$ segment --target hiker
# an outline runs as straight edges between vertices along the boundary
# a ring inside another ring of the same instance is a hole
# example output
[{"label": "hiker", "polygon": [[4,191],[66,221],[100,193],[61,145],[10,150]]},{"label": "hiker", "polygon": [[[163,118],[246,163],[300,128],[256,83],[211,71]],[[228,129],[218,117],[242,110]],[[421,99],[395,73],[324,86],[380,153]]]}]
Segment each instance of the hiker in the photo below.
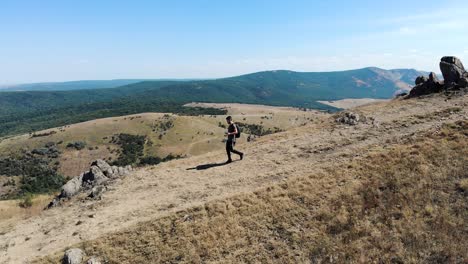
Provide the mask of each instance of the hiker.
[{"label": "hiker", "polygon": [[228,124],[228,130],[226,134],[227,138],[226,145],[226,150],[228,158],[227,162],[225,163],[231,163],[232,161],[231,156],[231,152],[232,152],[239,155],[241,161],[243,158],[243,153],[236,150],[234,150],[234,145],[235,147],[236,140],[240,135],[240,130],[239,132],[238,127],[232,120],[232,116],[227,116],[226,120]]}]

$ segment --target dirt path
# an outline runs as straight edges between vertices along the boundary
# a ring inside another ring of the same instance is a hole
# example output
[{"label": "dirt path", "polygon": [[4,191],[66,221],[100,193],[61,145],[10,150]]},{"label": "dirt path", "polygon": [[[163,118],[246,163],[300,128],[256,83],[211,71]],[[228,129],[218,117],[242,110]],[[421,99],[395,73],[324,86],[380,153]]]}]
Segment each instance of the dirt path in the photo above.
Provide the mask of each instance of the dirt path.
[{"label": "dirt path", "polygon": [[[335,125],[332,117],[324,117],[313,124],[263,138],[253,143],[242,142],[238,147],[246,153],[245,160],[226,165],[219,165],[226,159],[224,150],[180,160],[176,160],[156,166],[141,169],[115,183],[100,201],[74,199],[64,206],[45,211],[39,216],[15,223],[0,223],[0,263],[25,263],[33,258],[53,253],[78,242],[96,238],[104,234],[129,227],[139,222],[164,216],[182,209],[202,204],[208,201],[246,192],[281,181],[287,178],[319,171],[328,167],[337,166],[355,157],[363,154],[370,146],[379,145],[387,141],[398,140],[429,129],[436,129],[443,123],[467,118],[467,96],[446,101],[431,98],[415,101],[394,102],[365,106],[356,110],[368,117],[373,117],[374,122],[367,121],[356,126]],[[457,107],[449,111],[444,110],[450,107]],[[427,117],[414,117],[417,115],[427,115]]]}]

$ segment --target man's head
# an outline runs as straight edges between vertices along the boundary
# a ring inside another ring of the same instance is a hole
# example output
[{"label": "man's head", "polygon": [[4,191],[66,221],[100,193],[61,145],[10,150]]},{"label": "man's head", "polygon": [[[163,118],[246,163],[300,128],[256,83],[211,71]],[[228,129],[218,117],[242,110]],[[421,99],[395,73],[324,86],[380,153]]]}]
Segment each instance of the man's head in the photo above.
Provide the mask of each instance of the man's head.
[{"label": "man's head", "polygon": [[229,124],[231,124],[232,120],[232,117],[231,116],[227,116],[226,118],[226,122]]}]

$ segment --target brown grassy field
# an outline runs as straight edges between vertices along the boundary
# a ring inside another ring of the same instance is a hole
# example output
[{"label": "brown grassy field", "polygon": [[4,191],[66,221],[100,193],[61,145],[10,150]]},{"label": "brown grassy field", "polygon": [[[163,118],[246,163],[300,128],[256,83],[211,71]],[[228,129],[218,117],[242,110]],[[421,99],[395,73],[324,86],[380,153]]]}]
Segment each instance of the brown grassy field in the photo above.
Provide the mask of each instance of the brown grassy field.
[{"label": "brown grassy field", "polygon": [[47,205],[53,197],[53,195],[37,195],[32,198],[32,206],[30,207],[24,208],[20,206],[21,200],[4,200],[0,201],[0,222],[5,223],[10,222],[8,223],[13,223],[21,219],[26,219],[30,217],[40,215],[43,210]]}]

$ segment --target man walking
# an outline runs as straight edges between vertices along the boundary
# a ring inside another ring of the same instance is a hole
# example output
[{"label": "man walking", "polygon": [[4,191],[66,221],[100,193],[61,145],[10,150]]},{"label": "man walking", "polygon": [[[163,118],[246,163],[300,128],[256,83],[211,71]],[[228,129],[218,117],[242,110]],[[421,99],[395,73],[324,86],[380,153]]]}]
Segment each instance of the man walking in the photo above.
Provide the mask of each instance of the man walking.
[{"label": "man walking", "polygon": [[236,150],[234,150],[234,148],[236,141],[236,136],[241,132],[238,129],[237,125],[235,125],[233,121],[231,115],[226,118],[228,125],[227,137],[226,146],[227,157],[228,156],[227,164],[232,162],[231,156],[231,152],[232,152],[239,155],[241,161],[243,158],[243,153]]}]

